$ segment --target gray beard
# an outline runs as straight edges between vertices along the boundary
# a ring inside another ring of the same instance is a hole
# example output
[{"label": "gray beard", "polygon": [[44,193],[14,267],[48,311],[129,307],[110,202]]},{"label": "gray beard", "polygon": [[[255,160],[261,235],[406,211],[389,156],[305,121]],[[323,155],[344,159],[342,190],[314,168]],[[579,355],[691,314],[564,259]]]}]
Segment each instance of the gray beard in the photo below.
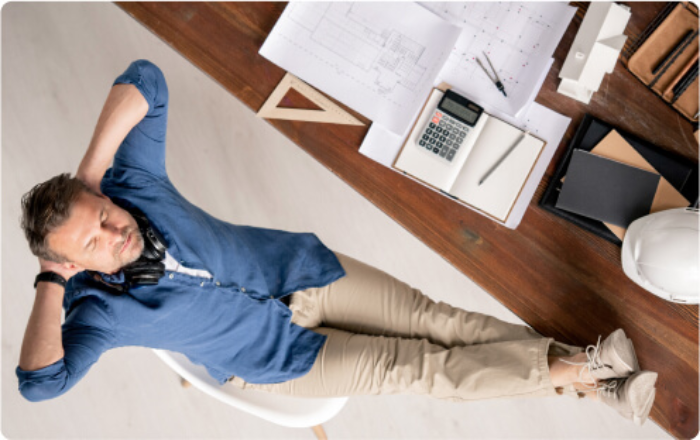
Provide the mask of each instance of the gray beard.
[{"label": "gray beard", "polygon": [[[138,260],[143,252],[144,246],[144,241],[139,229],[137,228],[131,231],[125,231],[123,239],[122,245],[127,238],[129,233],[133,231],[132,238],[133,243],[130,245],[141,249],[141,252],[138,253],[131,257],[127,260],[121,260],[118,255],[114,256],[121,262],[121,268],[130,264]],[[121,249],[121,247],[118,248]]]}]

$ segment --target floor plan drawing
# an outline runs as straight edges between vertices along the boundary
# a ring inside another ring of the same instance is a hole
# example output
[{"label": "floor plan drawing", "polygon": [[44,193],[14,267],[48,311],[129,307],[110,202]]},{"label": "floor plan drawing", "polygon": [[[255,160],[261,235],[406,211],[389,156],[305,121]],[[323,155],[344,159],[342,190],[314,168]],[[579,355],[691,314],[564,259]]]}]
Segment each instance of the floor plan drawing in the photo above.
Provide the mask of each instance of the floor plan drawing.
[{"label": "floor plan drawing", "polygon": [[311,2],[293,2],[288,5],[259,53],[292,73],[375,121],[378,115],[383,115],[379,119],[395,132],[404,132],[416,111],[426,98],[441,67],[449,55],[461,29],[446,22],[415,3]]},{"label": "floor plan drawing", "polygon": [[372,9],[361,3],[296,3],[290,5],[290,19],[308,32],[310,40],[327,49],[353,66],[366,72],[377,74],[373,82],[378,88],[378,92],[385,94],[392,92],[395,87],[404,87],[413,91],[426,74],[427,67],[422,59],[425,47],[395,29],[380,29],[379,23],[374,23]]},{"label": "floor plan drawing", "polygon": [[509,2],[427,2],[422,5],[447,21],[464,29],[461,34],[445,66],[440,74],[441,80],[456,84],[467,81],[475,92],[481,93],[490,86],[490,82],[476,62],[477,56],[485,63],[484,52],[491,59],[508,93],[508,99],[494,95],[492,99],[501,110],[509,114],[515,114],[533,99],[534,88],[541,77],[542,70],[548,67],[555,48],[569,23],[575,9],[563,3]]}]

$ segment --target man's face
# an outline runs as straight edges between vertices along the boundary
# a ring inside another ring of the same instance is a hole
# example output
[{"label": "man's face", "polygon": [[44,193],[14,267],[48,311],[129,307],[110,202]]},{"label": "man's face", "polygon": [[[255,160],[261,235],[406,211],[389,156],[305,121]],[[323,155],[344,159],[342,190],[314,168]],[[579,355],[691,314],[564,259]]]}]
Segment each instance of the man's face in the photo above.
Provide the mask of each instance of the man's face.
[{"label": "man's face", "polygon": [[82,192],[78,199],[74,202],[67,220],[59,227],[48,235],[49,248],[63,256],[76,266],[105,273],[115,273],[122,267],[138,259],[142,252],[144,246],[142,237],[135,219],[126,211],[116,205],[108,198],[104,196],[99,196],[86,192]]}]

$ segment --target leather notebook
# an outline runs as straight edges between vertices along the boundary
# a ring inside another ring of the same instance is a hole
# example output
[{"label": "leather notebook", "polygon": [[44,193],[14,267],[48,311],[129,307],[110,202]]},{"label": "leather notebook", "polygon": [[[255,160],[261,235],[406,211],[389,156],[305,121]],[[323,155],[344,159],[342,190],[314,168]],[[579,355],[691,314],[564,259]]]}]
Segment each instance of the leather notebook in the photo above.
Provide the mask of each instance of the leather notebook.
[{"label": "leather notebook", "polygon": [[555,207],[581,215],[622,227],[626,227],[633,221],[649,213],[661,179],[658,174],[637,168],[578,149],[574,149],[566,177]]}]

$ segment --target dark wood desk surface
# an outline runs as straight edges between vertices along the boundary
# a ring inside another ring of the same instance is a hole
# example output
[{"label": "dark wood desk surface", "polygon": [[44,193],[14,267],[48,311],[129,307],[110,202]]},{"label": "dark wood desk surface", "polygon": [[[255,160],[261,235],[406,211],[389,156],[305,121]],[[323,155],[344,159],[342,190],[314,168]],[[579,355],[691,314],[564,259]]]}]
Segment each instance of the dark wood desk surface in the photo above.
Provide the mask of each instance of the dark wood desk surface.
[{"label": "dark wood desk surface", "polygon": [[[621,326],[634,341],[642,368],[659,372],[656,401],[651,417],[677,438],[694,437],[698,431],[698,307],[668,303],[642,290],[625,276],[620,265],[620,248],[578,228],[536,206],[564,149],[586,112],[660,146],[697,161],[698,146],[689,123],[649,91],[619,63],[613,74],[608,75],[588,106],[556,93],[559,71],[583,18],[583,3],[555,53],[556,60],[536,101],[572,118],[572,122],[520,226],[513,232],[387,169],[357,152],[367,128],[285,121],[270,121],[270,123],[541,333],[572,344],[585,345]],[[258,110],[286,72],[259,56],[258,50],[285,7],[285,3],[118,3],[121,7],[253,110]],[[664,4],[658,3],[629,3],[634,13],[626,31],[631,36],[638,34]]]}]

